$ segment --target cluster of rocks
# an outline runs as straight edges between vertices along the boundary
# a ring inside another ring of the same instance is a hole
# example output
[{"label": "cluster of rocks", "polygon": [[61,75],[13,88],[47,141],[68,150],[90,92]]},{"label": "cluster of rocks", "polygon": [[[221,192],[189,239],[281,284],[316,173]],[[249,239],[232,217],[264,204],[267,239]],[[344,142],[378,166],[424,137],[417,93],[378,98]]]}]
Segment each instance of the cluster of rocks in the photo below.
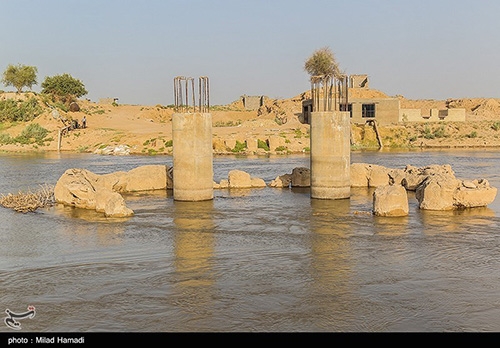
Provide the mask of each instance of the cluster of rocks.
[{"label": "cluster of rocks", "polygon": [[[363,163],[352,163],[350,169],[351,188],[362,187],[375,188],[373,196],[373,214],[380,216],[405,216],[409,213],[407,191],[414,191],[419,204],[420,209],[433,210],[448,210],[486,206],[494,201],[498,189],[491,186],[486,179],[468,180],[457,179],[450,165],[432,165],[421,167],[408,165],[403,169],[393,169],[378,165]],[[282,188],[287,187],[305,187],[310,186],[310,172],[308,168],[297,167],[293,169],[291,174],[284,174],[277,177],[268,186]]]},{"label": "cluster of rocks", "polygon": [[303,167],[297,167],[292,170],[291,174],[284,174],[277,177],[269,184],[270,187],[281,188],[290,187],[310,187],[310,169]]},{"label": "cluster of rocks", "polygon": [[214,182],[214,189],[222,189],[231,188],[236,189],[259,188],[265,187],[267,186],[264,180],[256,177],[252,177],[250,174],[240,170],[231,170],[228,174],[228,179],[223,179],[218,183]]},{"label": "cluster of rocks", "polygon": [[[414,191],[419,204],[419,209],[436,210],[448,210],[486,206],[495,200],[497,188],[491,186],[486,179],[466,180],[457,179],[450,165],[433,165],[422,167],[407,166],[403,169],[392,169],[378,165],[362,163],[352,163],[350,169],[351,187],[375,187],[373,195],[373,214],[380,216],[405,216],[409,213],[407,191]],[[121,217],[133,215],[133,211],[126,207],[125,202],[120,193],[173,188],[173,168],[165,165],[145,165],[126,172],[121,171],[102,175],[96,174],[84,169],[69,169],[61,177],[53,190],[56,202],[81,208],[92,209],[111,217]],[[291,172],[278,176],[268,184],[262,179],[240,170],[231,170],[228,174],[228,178],[214,183],[214,189],[242,189],[270,187],[277,188],[300,187],[310,187],[310,169],[303,167],[296,167]]]},{"label": "cluster of rocks", "polygon": [[494,201],[498,189],[491,186],[486,179],[464,180],[456,178],[455,174],[450,165],[431,165],[423,167],[417,167],[408,165],[403,169],[392,169],[377,165],[361,163],[351,164],[351,187],[375,187],[373,205],[373,211],[375,215],[384,216],[399,216],[408,214],[408,201],[406,191],[415,191],[415,196],[418,200],[420,209],[431,210],[448,210],[486,206]]},{"label": "cluster of rocks", "polygon": [[110,217],[124,217],[133,215],[133,211],[127,207],[123,198],[120,193],[152,190],[172,188],[172,177],[171,167],[163,165],[147,165],[135,168],[127,172],[121,171],[108,174],[100,175],[84,169],[68,169],[59,179],[54,189],[54,197],[56,202],[67,205],[87,209],[91,209],[101,212]]}]

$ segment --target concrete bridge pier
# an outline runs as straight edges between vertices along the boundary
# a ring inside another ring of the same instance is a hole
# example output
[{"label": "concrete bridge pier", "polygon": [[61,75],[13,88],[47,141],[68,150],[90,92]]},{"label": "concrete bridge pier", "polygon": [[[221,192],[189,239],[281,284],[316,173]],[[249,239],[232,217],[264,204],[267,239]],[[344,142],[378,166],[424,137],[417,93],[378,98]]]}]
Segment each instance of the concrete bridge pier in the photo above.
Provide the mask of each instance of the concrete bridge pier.
[{"label": "concrete bridge pier", "polygon": [[350,113],[339,111],[324,111],[322,112],[312,112],[310,122],[310,159],[311,181],[311,198],[320,199],[343,199],[350,198]]},{"label": "concrete bridge pier", "polygon": [[212,117],[210,113],[174,113],[172,117],[173,161],[173,199],[179,201],[204,201],[213,199],[213,169],[212,130]]}]

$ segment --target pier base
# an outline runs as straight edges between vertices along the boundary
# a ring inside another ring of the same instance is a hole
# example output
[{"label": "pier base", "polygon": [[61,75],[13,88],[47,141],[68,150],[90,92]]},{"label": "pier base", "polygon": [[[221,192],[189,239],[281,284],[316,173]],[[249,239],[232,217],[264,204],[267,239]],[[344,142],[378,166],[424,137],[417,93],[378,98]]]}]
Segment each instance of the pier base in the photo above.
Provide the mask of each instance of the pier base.
[{"label": "pier base", "polygon": [[310,122],[310,149],[311,153],[310,158],[311,182],[311,198],[320,199],[344,199],[350,197],[350,112],[331,111],[329,112],[312,112]]},{"label": "pier base", "polygon": [[174,200],[183,201],[201,201],[213,199],[213,162],[212,135],[212,118],[210,113],[174,113],[172,117],[173,161],[173,196]]}]

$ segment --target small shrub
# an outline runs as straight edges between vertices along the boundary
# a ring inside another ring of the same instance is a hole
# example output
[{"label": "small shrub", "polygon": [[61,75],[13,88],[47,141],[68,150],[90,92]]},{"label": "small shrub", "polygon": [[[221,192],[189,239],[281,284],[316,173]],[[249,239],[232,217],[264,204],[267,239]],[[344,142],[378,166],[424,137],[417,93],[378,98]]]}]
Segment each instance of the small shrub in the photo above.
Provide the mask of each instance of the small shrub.
[{"label": "small shrub", "polygon": [[25,101],[17,101],[10,99],[0,101],[0,122],[6,122],[4,121],[15,122],[21,122],[30,121],[40,115],[43,111],[35,97],[34,99],[32,96],[31,98]]},{"label": "small shrub", "polygon": [[240,152],[244,151],[247,147],[246,148],[246,143],[244,142],[242,143],[238,141],[236,141],[236,145],[235,145],[234,149],[230,150],[233,152]]},{"label": "small shrub", "polygon": [[478,135],[476,131],[471,132],[470,134],[464,135],[468,138],[476,138]]},{"label": "small shrub", "polygon": [[492,129],[496,131],[500,130],[500,122],[498,121],[494,123],[493,122]]},{"label": "small shrub", "polygon": [[22,144],[27,144],[36,143],[40,145],[44,142],[49,132],[49,131],[41,126],[37,122],[29,125],[24,128],[20,135],[14,138],[14,142]]},{"label": "small shrub", "polygon": [[435,136],[431,131],[429,128],[429,127],[426,126],[423,132],[423,137],[426,139],[434,139],[435,137]]},{"label": "small shrub", "polygon": [[304,147],[304,151],[306,152],[310,152],[310,147]]},{"label": "small shrub", "polygon": [[173,140],[169,140],[164,143],[166,147],[172,147],[173,145]]},{"label": "small shrub", "polygon": [[65,112],[69,112],[69,106],[67,106],[63,103],[59,102],[56,102],[52,104],[54,107],[58,108],[63,111]]},{"label": "small shrub", "polygon": [[5,144],[9,144],[13,142],[13,140],[9,134],[4,133],[0,133],[0,144],[5,145]]},{"label": "small shrub", "polygon": [[282,111],[278,114],[280,115],[275,116],[274,122],[275,121],[277,125],[282,125],[286,123],[287,123],[287,119],[286,115],[284,111]]},{"label": "small shrub", "polygon": [[266,151],[270,151],[270,149],[266,142],[259,139],[258,140],[258,148],[261,148],[265,150]]},{"label": "small shrub", "polygon": [[234,127],[239,125],[242,123],[241,120],[233,121],[231,120],[226,122],[222,121],[217,121],[214,126],[215,127]]},{"label": "small shrub", "polygon": [[284,146],[279,146],[274,150],[277,151],[285,151],[288,149]]},{"label": "small shrub", "polygon": [[447,137],[447,134],[446,134],[444,125],[443,125],[438,128],[439,129],[434,130],[433,134],[435,138],[440,138]]}]

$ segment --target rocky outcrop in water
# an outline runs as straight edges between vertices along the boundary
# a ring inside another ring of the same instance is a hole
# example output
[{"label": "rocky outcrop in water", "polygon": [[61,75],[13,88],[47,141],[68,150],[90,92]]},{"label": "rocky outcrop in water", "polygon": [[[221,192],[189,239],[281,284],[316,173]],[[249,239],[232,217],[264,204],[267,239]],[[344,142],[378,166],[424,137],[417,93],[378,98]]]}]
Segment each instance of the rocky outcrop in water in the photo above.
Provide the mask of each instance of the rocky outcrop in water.
[{"label": "rocky outcrop in water", "polygon": [[292,175],[290,174],[282,174],[284,175],[277,176],[276,179],[272,180],[270,184],[269,185],[270,187],[281,188],[288,188],[291,184],[292,179]]},{"label": "rocky outcrop in water", "polygon": [[450,165],[431,165],[423,167],[416,167],[408,165],[403,169],[393,169],[378,165],[363,163],[352,163],[350,172],[351,182],[351,187],[377,187],[392,184],[398,184],[403,185],[408,191],[415,191],[416,189],[427,177],[435,175],[441,175],[454,177],[454,173]]},{"label": "rocky outcrop in water", "polygon": [[310,169],[305,167],[295,167],[290,174],[284,174],[276,177],[269,185],[271,187],[278,188],[299,187],[310,187]]},{"label": "rocky outcrop in water", "polygon": [[449,176],[438,175],[427,177],[423,183],[416,188],[416,197],[419,202],[420,209],[435,210],[450,210],[464,208],[481,207],[486,206],[494,201],[497,192],[497,188],[490,186],[489,182],[485,179],[473,180],[460,180]]},{"label": "rocky outcrop in water", "polygon": [[291,186],[294,187],[310,187],[310,170],[309,168],[301,167],[297,167],[292,170],[291,179]]},{"label": "rocky outcrop in water", "polygon": [[403,171],[403,178],[401,184],[408,190],[412,191],[416,191],[419,186],[429,177],[437,176],[443,179],[446,178],[452,179],[455,178],[455,174],[450,165],[431,165],[423,167],[415,167],[407,164]]},{"label": "rocky outcrop in water", "polygon": [[112,217],[124,217],[133,215],[133,211],[127,207],[123,198],[119,193],[114,192],[104,185],[99,175],[93,173],[84,169],[68,169],[61,177],[58,181],[55,187],[54,192],[56,202],[84,209],[90,209],[102,212],[107,216]]},{"label": "rocky outcrop in water", "polygon": [[406,216],[409,212],[409,207],[406,189],[402,186],[398,184],[393,185],[387,185],[376,188],[373,195],[373,214],[379,216]]},{"label": "rocky outcrop in water", "polygon": [[135,168],[127,172],[121,171],[103,175],[99,175],[85,169],[68,169],[59,179],[54,189],[54,196],[57,203],[73,206],[86,209],[91,209],[101,212],[110,217],[123,217],[133,215],[133,211],[127,208],[124,200],[120,193],[163,189],[167,189],[171,180],[171,176],[169,180],[169,167],[162,165],[148,165]]},{"label": "rocky outcrop in water", "polygon": [[252,177],[249,173],[239,170],[231,170],[228,174],[228,179],[222,179],[218,185],[215,181],[214,184],[214,189],[237,189],[260,188],[267,186],[264,180],[260,178],[256,177]]},{"label": "rocky outcrop in water", "polygon": [[[408,165],[403,169],[392,169],[377,165],[362,163],[352,163],[351,168],[351,187],[379,187],[384,189],[377,192],[378,199],[377,206],[382,203],[382,197],[389,202],[392,198],[389,193],[395,193],[396,188],[389,188],[391,184],[399,189],[400,185],[408,191],[416,191],[416,197],[419,203],[419,208],[427,210],[448,210],[465,208],[482,207],[492,203],[496,197],[497,189],[491,186],[486,179],[466,180],[457,179],[450,165],[433,165],[418,167]],[[376,210],[383,212],[387,208],[380,208]],[[376,213],[377,216],[385,213]],[[374,208],[376,198],[374,195]]]}]

